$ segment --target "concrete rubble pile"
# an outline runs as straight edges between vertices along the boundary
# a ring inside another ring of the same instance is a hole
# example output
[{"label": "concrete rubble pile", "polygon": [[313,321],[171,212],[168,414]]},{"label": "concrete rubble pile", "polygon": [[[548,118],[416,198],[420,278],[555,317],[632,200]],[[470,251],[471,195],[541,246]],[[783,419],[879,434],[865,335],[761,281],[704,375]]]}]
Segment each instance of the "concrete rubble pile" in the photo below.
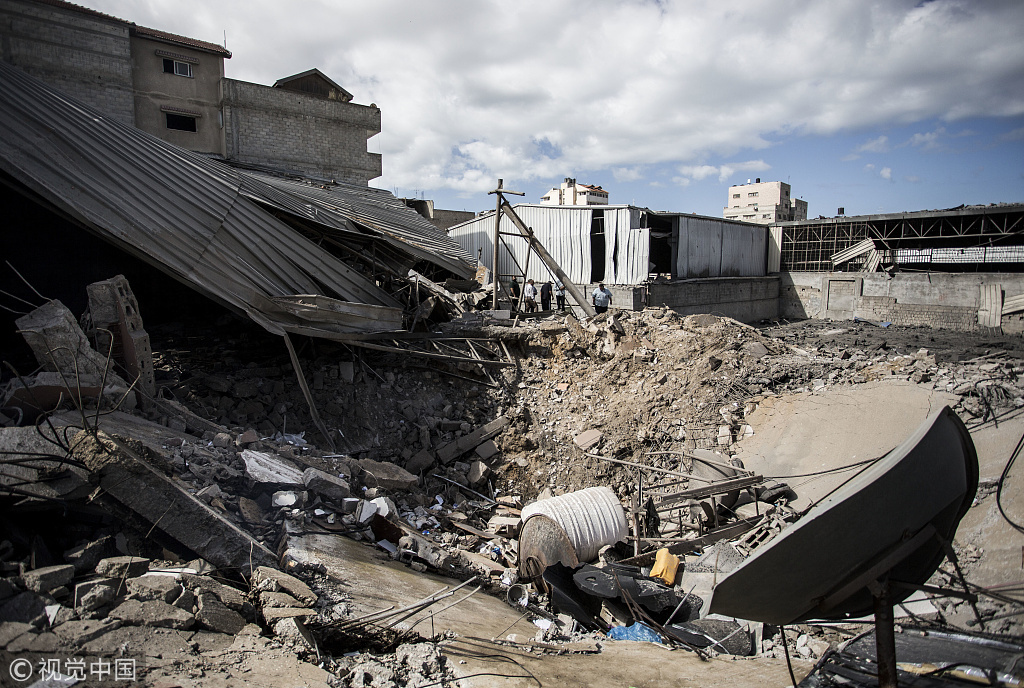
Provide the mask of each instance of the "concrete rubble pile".
[{"label": "concrete rubble pile", "polygon": [[[847,637],[835,629],[804,625],[786,628],[706,616],[714,584],[797,519],[791,486],[768,479],[709,496],[686,497],[686,489],[753,477],[736,454],[758,430],[750,417],[766,399],[895,378],[957,395],[956,412],[980,423],[1024,405],[1023,365],[1011,349],[936,356],[932,330],[826,323],[755,328],[712,315],[680,316],[668,309],[606,313],[584,322],[563,314],[515,323],[470,310],[441,328],[447,337],[491,337],[517,353],[517,366],[501,369],[497,388],[463,368],[458,375],[391,354],[365,356],[329,342],[317,346],[304,370],[336,452],[311,422],[287,356],[266,346],[261,334],[223,328],[197,336],[172,325],[146,334],[126,282],[111,279],[91,290],[85,333],[69,310],[54,301],[18,322],[45,371],[10,379],[2,395],[0,450],[28,459],[5,466],[0,482],[17,514],[59,506],[74,511],[81,526],[60,534],[46,531],[48,520],[18,529],[0,545],[0,645],[5,651],[146,657],[146,676],[227,671],[265,653],[278,663],[252,670],[302,673],[308,685],[418,685],[444,682],[456,675],[440,635],[424,638],[385,627],[394,615],[362,617],[351,597],[362,581],[343,581],[308,543],[344,537],[418,573],[460,579],[504,600],[537,629],[531,637],[518,630],[492,641],[533,651],[598,652],[609,639],[648,640],[710,654],[782,657],[783,629],[796,656],[815,661]],[[678,508],[659,512],[649,495],[682,490]],[[592,521],[598,537],[580,536],[564,508]],[[89,341],[110,351],[114,367]]]}]

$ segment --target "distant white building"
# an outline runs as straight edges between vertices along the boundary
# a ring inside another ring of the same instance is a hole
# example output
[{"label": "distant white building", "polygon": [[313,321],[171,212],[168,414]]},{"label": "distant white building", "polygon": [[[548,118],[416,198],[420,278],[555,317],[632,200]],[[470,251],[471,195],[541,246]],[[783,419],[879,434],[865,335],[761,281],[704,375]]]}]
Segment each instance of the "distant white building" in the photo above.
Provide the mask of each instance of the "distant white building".
[{"label": "distant white building", "polygon": [[759,177],[755,182],[729,187],[727,204],[724,210],[724,218],[734,220],[764,224],[771,224],[777,222],[807,220],[807,201],[792,198],[790,184],[782,182],[761,182]]},{"label": "distant white building", "polygon": [[553,188],[546,194],[541,197],[541,205],[563,205],[582,206],[605,205],[609,204],[609,194],[603,187],[580,184],[573,178],[566,178],[560,187]]}]

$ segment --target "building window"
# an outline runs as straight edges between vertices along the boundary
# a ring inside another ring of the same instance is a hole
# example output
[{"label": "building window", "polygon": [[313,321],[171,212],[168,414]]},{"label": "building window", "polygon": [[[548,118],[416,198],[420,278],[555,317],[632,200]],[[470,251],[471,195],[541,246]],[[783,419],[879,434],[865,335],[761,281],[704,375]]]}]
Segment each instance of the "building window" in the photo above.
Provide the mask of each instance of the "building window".
[{"label": "building window", "polygon": [[769,214],[763,214],[762,217],[764,219],[770,219],[772,216]]},{"label": "building window", "polygon": [[197,119],[199,118],[167,112],[165,114],[167,129],[190,132],[197,132]]},{"label": "building window", "polygon": [[759,192],[749,192],[748,195],[748,197],[757,197],[759,194]]},{"label": "building window", "polygon": [[740,198],[740,194],[738,193],[736,193],[732,195],[732,198],[736,199]]},{"label": "building window", "polygon": [[754,219],[755,217],[754,213],[749,215],[743,215],[744,219]]},{"label": "building window", "polygon": [[167,58],[163,58],[163,72],[191,78],[193,76],[191,64]]}]

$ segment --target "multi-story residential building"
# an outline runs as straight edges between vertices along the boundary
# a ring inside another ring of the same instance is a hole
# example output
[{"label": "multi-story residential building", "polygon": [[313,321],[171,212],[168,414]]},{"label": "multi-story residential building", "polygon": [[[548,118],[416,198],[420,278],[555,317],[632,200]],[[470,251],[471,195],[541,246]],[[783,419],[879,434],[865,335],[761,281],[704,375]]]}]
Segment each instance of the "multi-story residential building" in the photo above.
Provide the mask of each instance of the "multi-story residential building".
[{"label": "multi-story residential building", "polygon": [[0,0],[0,59],[18,67],[110,117],[143,130],[173,144],[240,164],[365,185],[382,174],[381,155],[367,151],[367,140],[381,131],[380,109],[351,102],[353,95],[315,69],[281,79],[271,86],[224,78],[224,60],[232,56],[224,46],[144,27],[62,0]]},{"label": "multi-story residential building", "polygon": [[553,188],[546,194],[542,196],[540,202],[544,205],[576,205],[580,206],[605,205],[609,203],[609,193],[601,187],[577,183],[576,179],[566,177],[560,187]]},{"label": "multi-story residential building", "polygon": [[729,187],[727,204],[723,215],[726,219],[765,224],[788,221],[805,220],[807,216],[807,201],[792,198],[790,184],[782,182],[761,182],[759,177],[755,182]]}]

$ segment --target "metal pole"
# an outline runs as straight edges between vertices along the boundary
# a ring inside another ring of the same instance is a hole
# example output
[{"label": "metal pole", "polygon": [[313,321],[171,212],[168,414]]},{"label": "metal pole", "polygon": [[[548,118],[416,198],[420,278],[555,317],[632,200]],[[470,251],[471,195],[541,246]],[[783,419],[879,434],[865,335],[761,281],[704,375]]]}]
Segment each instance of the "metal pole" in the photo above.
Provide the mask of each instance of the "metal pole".
[{"label": "metal pole", "polygon": [[876,652],[879,688],[897,688],[897,667],[895,641],[894,619],[891,590],[887,578],[870,587],[873,595],[876,644]]},{"label": "metal pole", "polygon": [[555,274],[579,305],[589,317],[596,316],[596,311],[576,285],[569,278],[536,238],[533,232],[518,216],[510,205],[506,202],[500,205],[501,210],[509,217],[541,259]]},{"label": "metal pole", "polygon": [[499,179],[496,191],[496,205],[494,229],[492,261],[492,281],[493,287],[492,306],[492,310],[498,310],[499,284],[498,264],[499,256],[499,234],[501,215],[501,206],[503,198],[501,191],[503,186],[503,179]]}]

